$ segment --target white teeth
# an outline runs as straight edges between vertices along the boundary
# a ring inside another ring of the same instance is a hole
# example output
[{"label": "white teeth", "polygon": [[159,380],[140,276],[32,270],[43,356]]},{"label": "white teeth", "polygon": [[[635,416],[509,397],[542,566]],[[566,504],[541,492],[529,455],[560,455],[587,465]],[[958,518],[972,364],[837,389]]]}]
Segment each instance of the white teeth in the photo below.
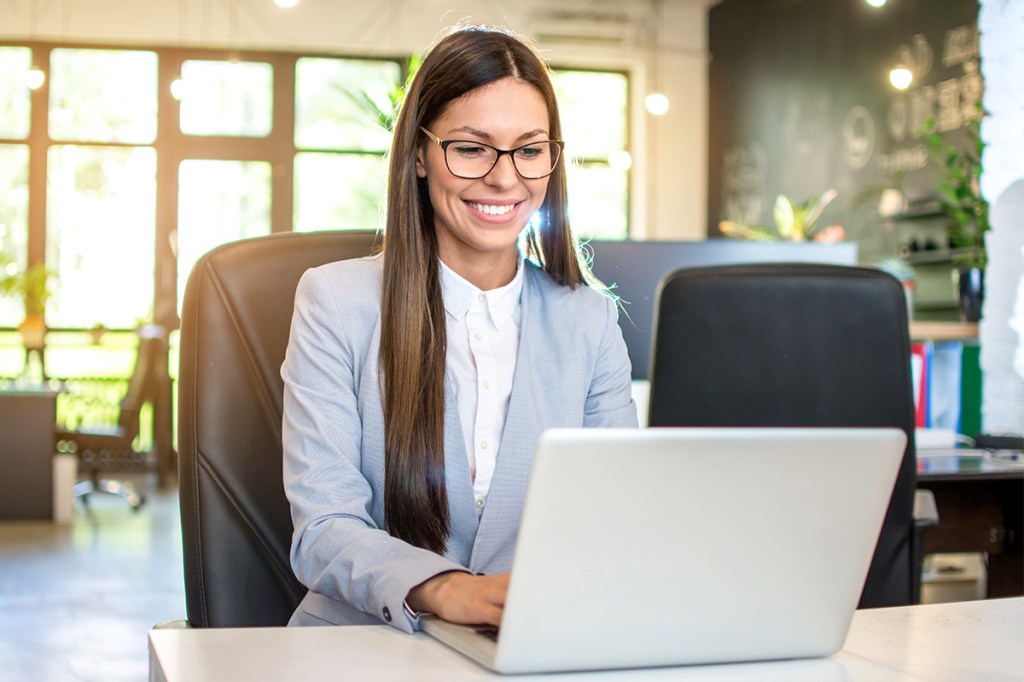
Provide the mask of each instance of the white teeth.
[{"label": "white teeth", "polygon": [[502,205],[494,205],[475,203],[469,203],[473,208],[483,213],[490,215],[503,215],[512,211],[515,206],[514,204]]}]

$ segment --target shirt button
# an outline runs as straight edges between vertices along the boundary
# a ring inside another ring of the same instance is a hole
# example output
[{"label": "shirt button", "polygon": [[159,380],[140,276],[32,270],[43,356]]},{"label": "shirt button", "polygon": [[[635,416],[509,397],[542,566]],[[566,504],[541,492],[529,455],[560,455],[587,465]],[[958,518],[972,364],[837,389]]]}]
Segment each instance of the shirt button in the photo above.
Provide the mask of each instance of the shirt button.
[{"label": "shirt button", "polygon": [[488,442],[486,441],[482,441],[481,440],[480,447],[482,450],[486,450],[488,446]]},{"label": "shirt button", "polygon": [[479,341],[484,339],[482,338],[484,338],[483,334],[479,333],[475,333],[474,336],[475,339]]},{"label": "shirt button", "polygon": [[385,621],[390,622],[392,621],[392,617],[389,609],[386,605],[382,611]]},{"label": "shirt button", "polygon": [[481,498],[477,498],[475,501],[475,505],[477,509],[481,509],[484,505],[484,500]]},{"label": "shirt button", "polygon": [[489,380],[485,380],[483,383],[483,387],[486,389],[490,389],[491,387],[491,383]]},{"label": "shirt button", "polygon": [[479,294],[477,298],[478,301],[480,302],[484,302],[485,300],[485,295],[483,294]]}]

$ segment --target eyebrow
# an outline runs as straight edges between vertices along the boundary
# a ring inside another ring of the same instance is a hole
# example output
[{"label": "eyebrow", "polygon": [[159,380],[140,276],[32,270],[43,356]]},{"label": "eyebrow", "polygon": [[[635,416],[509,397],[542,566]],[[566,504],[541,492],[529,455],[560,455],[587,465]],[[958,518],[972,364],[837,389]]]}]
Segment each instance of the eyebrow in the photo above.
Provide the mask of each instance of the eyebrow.
[{"label": "eyebrow", "polygon": [[[448,130],[448,134],[459,133],[466,133],[488,140],[493,140],[493,136],[488,132],[468,126],[461,127]],[[524,133],[517,138],[517,140],[524,140],[539,135],[549,136],[547,130],[539,128]]]}]

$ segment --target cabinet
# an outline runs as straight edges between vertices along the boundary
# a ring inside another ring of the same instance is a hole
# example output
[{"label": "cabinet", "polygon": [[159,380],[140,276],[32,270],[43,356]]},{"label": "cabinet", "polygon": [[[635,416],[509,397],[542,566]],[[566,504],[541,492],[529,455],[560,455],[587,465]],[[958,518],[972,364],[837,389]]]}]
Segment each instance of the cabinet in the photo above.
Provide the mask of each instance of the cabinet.
[{"label": "cabinet", "polygon": [[14,390],[2,389],[0,393],[0,519],[52,519],[52,487],[57,391],[45,389],[31,390]]}]

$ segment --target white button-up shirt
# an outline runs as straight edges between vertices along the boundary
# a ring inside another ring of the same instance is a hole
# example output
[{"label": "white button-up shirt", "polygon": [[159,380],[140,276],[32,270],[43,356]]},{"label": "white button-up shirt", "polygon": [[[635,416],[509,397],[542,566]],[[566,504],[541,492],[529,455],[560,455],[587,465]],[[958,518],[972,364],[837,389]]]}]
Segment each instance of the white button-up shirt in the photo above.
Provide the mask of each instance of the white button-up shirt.
[{"label": "white button-up shirt", "polygon": [[482,291],[441,263],[441,281],[447,320],[447,367],[454,380],[459,414],[467,449],[477,510],[483,509],[493,474],[508,410],[517,355],[521,320],[520,296],[523,282],[523,265],[520,259],[516,274],[510,283],[497,289]]}]

